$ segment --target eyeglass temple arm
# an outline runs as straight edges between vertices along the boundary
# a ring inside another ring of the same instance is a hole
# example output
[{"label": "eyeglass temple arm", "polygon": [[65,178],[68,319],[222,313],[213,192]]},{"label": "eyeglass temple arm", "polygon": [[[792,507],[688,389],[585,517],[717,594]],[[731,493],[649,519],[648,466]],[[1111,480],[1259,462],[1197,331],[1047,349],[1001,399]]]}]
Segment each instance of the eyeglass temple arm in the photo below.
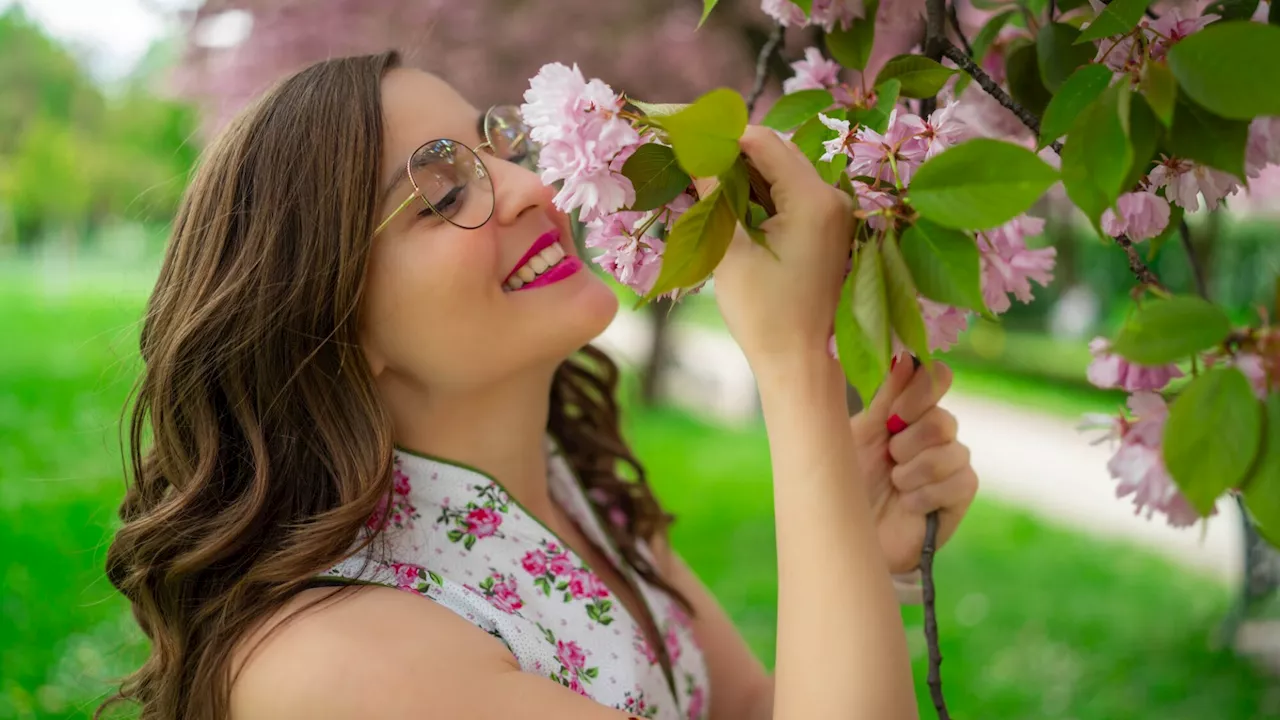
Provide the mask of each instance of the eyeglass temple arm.
[{"label": "eyeglass temple arm", "polygon": [[378,225],[374,232],[374,236],[378,234],[407,206],[417,197],[417,192],[415,191],[408,196],[383,222]]}]

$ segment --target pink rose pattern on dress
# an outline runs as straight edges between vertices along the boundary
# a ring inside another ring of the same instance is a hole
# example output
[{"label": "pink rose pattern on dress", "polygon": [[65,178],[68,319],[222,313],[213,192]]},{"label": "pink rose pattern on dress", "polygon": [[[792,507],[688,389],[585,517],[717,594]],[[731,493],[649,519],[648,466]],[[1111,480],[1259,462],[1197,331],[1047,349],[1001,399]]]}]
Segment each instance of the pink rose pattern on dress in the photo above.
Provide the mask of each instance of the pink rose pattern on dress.
[{"label": "pink rose pattern on dress", "polygon": [[393,469],[393,486],[392,493],[382,500],[365,524],[368,530],[378,530],[387,527],[401,529],[413,529],[415,520],[420,519],[420,514],[410,500],[411,485],[408,475],[403,472],[398,456]]},{"label": "pink rose pattern on dress", "polygon": [[533,585],[549,598],[554,590],[561,592],[564,604],[585,600],[585,610],[588,618],[603,625],[610,625],[614,619],[610,612],[613,606],[609,590],[599,578],[584,565],[575,568],[573,557],[556,543],[542,539],[542,550],[527,551],[520,562],[523,569],[533,576]]},{"label": "pink rose pattern on dress", "polygon": [[[547,653],[524,658],[526,670],[547,676],[570,690],[640,718],[702,720],[705,713],[706,681],[701,654],[693,643],[691,621],[681,607],[641,581],[642,597],[653,613],[660,634],[657,648],[648,642],[638,622],[623,610],[620,617],[631,628],[603,630],[620,618],[611,591],[587,565],[517,505],[496,481],[467,477],[449,483],[448,474],[433,469],[420,473],[396,454],[393,491],[368,521],[369,528],[384,526],[392,543],[391,562],[373,557],[368,565],[393,586],[446,603],[451,592],[475,593],[500,613],[537,627],[549,644]],[[677,683],[675,699],[662,679],[662,655],[670,659]],[[491,625],[481,627],[516,651],[517,646]],[[594,541],[607,544],[600,527],[583,526]],[[434,523],[422,524],[420,510],[436,515]],[[582,495],[579,513],[591,513],[589,499]],[[457,583],[449,591],[441,574]],[[479,625],[470,611],[458,611]],[[411,541],[401,545],[397,536],[406,535]],[[341,564],[328,574],[343,575]]]},{"label": "pink rose pattern on dress", "polygon": [[495,607],[509,614],[516,614],[524,605],[519,593],[515,575],[505,575],[491,568],[492,574],[481,581],[478,588],[468,588],[482,595]]},{"label": "pink rose pattern on dress", "polygon": [[471,488],[477,492],[477,498],[468,502],[463,509],[452,508],[446,503],[441,506],[441,515],[436,519],[436,524],[454,525],[447,535],[451,542],[461,542],[466,550],[471,550],[478,540],[495,536],[505,537],[499,529],[509,508],[510,498],[496,483],[491,482],[487,485],[476,485]]},{"label": "pink rose pattern on dress", "polygon": [[551,679],[588,698],[593,697],[586,691],[586,686],[592,683],[599,675],[599,666],[588,666],[587,652],[575,641],[558,640],[553,631],[539,623],[538,626],[547,642],[556,647],[555,654],[559,668],[550,674]]}]

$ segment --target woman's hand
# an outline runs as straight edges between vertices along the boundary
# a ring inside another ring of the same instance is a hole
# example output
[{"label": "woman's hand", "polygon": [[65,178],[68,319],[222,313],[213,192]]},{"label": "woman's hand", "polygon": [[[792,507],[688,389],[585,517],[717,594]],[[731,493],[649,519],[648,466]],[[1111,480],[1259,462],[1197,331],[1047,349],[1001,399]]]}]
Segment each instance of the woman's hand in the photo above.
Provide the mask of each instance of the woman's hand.
[{"label": "woman's hand", "polygon": [[782,361],[787,365],[798,356],[808,359],[826,353],[841,285],[849,261],[853,223],[853,204],[846,194],[824,182],[799,148],[764,127],[750,126],[739,142],[744,152],[769,184],[777,213],[761,225],[772,252],[751,242],[740,229],[715,273],[715,296],[728,328],[758,375]]},{"label": "woman's hand", "polygon": [[930,511],[939,510],[938,548],[942,546],[955,531],[977,492],[978,479],[970,463],[969,449],[957,440],[957,420],[937,404],[951,386],[952,373],[947,366],[937,361],[931,370],[914,367],[909,357],[897,360],[884,384],[864,411],[851,418],[852,433],[882,549],[893,573],[907,573],[918,567],[924,537],[925,517]]}]

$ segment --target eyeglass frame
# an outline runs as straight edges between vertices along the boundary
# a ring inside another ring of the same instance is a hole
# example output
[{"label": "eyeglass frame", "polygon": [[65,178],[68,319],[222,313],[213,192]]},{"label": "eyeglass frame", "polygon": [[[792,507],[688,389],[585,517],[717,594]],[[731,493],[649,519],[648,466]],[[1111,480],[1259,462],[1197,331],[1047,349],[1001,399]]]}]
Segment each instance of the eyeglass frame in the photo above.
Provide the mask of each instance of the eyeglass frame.
[{"label": "eyeglass frame", "polygon": [[[462,146],[474,154],[485,176],[492,178],[481,156],[481,151],[488,147],[490,156],[497,157],[494,143],[490,135],[490,119],[494,111],[500,108],[513,107],[508,105],[494,105],[487,108],[480,127],[486,139],[474,149],[459,141],[449,138],[438,138],[427,141],[418,146],[405,161],[406,177],[413,186],[413,192],[403,201],[375,228],[373,235],[376,236],[416,198],[420,198],[435,215],[458,227],[465,229],[479,229],[491,219],[493,212],[492,207],[488,216],[480,225],[470,228],[458,224],[438,211],[422,192],[413,177],[412,166],[413,159],[422,148],[437,142],[446,141]],[[526,139],[526,136],[520,136],[516,140]]]}]

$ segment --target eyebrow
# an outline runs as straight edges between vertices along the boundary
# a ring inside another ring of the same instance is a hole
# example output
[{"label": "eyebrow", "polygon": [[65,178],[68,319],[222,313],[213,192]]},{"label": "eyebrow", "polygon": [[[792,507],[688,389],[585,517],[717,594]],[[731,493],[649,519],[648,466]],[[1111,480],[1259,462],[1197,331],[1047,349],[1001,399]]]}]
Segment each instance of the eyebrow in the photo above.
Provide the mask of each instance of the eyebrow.
[{"label": "eyebrow", "polygon": [[[408,180],[407,159],[406,162],[400,164],[398,171],[384,188],[380,197],[380,204],[385,205],[390,198],[393,191],[402,183]],[[476,123],[477,136],[481,138],[483,143],[485,138],[484,123],[487,111],[478,113]]]}]

